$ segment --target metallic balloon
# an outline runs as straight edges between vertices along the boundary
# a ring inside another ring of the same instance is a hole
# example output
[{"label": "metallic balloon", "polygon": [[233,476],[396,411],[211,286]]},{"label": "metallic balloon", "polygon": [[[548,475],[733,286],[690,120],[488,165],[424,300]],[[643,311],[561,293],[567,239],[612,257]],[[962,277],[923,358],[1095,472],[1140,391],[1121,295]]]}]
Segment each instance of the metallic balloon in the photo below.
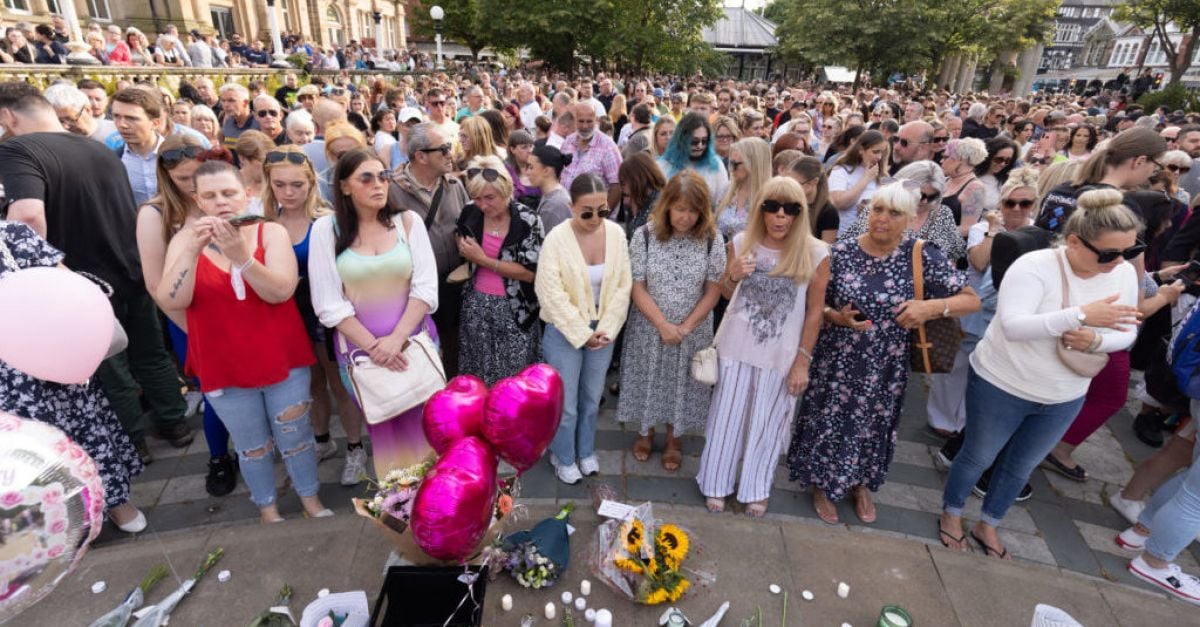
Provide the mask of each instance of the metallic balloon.
[{"label": "metallic balloon", "polygon": [[494,448],[499,456],[521,472],[528,470],[543,454],[553,439],[562,416],[564,394],[561,376],[548,364],[534,364],[515,376],[498,381],[492,388],[488,397],[482,430],[484,437]]},{"label": "metallic balloon", "polygon": [[454,442],[466,437],[480,435],[488,391],[486,384],[476,376],[460,375],[450,380],[445,388],[433,394],[423,407],[422,421],[424,433],[428,442],[439,455],[444,454]]},{"label": "metallic balloon", "polygon": [[489,445],[480,438],[469,436],[454,443],[438,460],[422,481],[414,500],[410,528],[413,538],[420,549],[433,558],[446,561],[462,561],[473,553],[491,524],[498,490],[497,475],[497,458]]},{"label": "metallic balloon", "polygon": [[0,412],[0,623],[7,621],[51,592],[60,581],[73,571],[103,526],[104,492],[97,465],[89,455],[60,430],[50,425]]}]

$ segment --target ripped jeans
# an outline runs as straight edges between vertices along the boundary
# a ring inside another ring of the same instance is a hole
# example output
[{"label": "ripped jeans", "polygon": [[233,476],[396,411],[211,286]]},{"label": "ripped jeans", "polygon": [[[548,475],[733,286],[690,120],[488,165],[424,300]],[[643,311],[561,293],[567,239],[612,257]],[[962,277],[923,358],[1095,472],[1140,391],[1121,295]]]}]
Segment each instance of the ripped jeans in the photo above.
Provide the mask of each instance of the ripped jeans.
[{"label": "ripped jeans", "polygon": [[231,435],[239,460],[241,473],[250,490],[251,500],[260,508],[273,505],[276,500],[274,461],[274,448],[278,448],[297,494],[302,497],[316,496],[319,488],[315,442],[309,414],[311,404],[309,367],[291,369],[287,378],[279,383],[259,388],[227,388],[206,394],[206,399],[214,408]]}]

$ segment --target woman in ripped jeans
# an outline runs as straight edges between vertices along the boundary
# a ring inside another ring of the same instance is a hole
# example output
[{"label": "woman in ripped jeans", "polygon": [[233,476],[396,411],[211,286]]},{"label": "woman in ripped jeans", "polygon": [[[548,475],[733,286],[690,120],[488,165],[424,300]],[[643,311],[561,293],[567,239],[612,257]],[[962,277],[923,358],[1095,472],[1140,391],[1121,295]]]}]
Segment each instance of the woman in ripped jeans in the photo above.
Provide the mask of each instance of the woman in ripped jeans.
[{"label": "woman in ripped jeans", "polygon": [[180,229],[169,245],[163,277],[156,296],[163,309],[185,310],[189,336],[187,371],[201,380],[204,393],[230,432],[240,460],[241,471],[264,523],[283,521],[277,509],[273,452],[277,447],[308,517],[333,516],[318,498],[317,460],[309,410],[311,404],[309,366],[316,362],[292,295],[298,282],[297,262],[286,229],[277,223],[230,221],[245,214],[248,200],[245,184],[238,170],[223,162],[207,161],[194,174],[196,202],[204,216]]}]

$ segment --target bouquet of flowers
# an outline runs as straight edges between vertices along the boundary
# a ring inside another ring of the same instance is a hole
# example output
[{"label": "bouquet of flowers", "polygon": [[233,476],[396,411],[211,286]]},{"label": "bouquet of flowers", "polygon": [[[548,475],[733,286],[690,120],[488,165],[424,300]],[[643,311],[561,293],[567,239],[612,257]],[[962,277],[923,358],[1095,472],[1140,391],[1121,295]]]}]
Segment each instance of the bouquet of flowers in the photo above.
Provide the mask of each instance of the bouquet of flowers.
[{"label": "bouquet of flowers", "polygon": [[250,623],[250,627],[295,627],[296,624],[290,613],[289,606],[293,593],[293,589],[289,584],[285,584],[278,593],[274,604],[263,611]]},{"label": "bouquet of flowers", "polygon": [[562,508],[556,516],[543,520],[530,530],[513,533],[506,538],[504,546],[505,553],[501,558],[501,564],[523,587],[537,589],[553,586],[569,564],[569,536],[567,520],[575,505],[569,504]]},{"label": "bouquet of flowers", "polygon": [[433,459],[406,468],[391,470],[376,486],[375,495],[364,503],[365,510],[373,517],[398,532],[402,532],[406,529],[411,517],[413,499],[422,480],[433,464]]},{"label": "bouquet of flowers", "polygon": [[224,555],[224,548],[218,548],[208,554],[199,568],[193,576],[182,583],[180,587],[158,603],[154,605],[134,623],[134,627],[163,627],[168,623],[171,613],[196,584]]},{"label": "bouquet of flowers", "polygon": [[624,521],[609,520],[598,527],[590,557],[594,574],[608,585],[636,602],[650,605],[678,601],[694,584],[709,585],[716,579],[712,569],[698,569],[685,565],[685,560],[698,551],[693,535],[675,524],[662,524],[653,517],[650,502],[635,509]]},{"label": "bouquet of flowers", "polygon": [[128,622],[134,610],[142,606],[146,596],[155,585],[168,575],[167,566],[157,565],[150,571],[140,584],[131,591],[120,605],[92,623],[90,627],[124,627]]}]

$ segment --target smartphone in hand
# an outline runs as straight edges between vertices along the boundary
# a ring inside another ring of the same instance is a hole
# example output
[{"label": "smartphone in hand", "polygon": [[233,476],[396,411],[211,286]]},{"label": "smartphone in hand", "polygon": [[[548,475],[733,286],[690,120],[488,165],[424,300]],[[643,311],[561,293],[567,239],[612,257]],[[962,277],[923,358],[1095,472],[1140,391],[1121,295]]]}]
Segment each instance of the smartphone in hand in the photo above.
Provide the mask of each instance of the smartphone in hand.
[{"label": "smartphone in hand", "polygon": [[251,214],[243,214],[226,219],[233,227],[240,227],[267,221],[266,216]]}]

